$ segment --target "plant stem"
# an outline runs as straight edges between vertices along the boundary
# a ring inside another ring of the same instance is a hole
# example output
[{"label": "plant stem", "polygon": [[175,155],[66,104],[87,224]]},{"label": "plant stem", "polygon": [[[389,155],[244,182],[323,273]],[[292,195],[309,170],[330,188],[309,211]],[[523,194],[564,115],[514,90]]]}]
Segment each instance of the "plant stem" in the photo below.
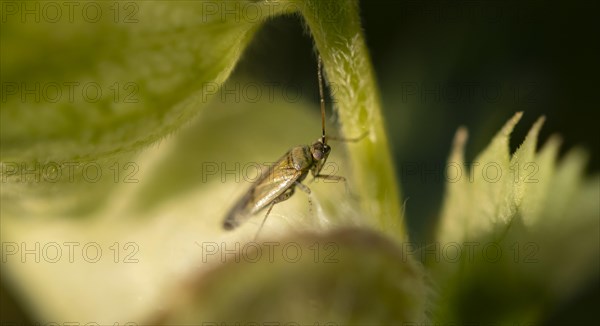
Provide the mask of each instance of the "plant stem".
[{"label": "plant stem", "polygon": [[360,22],[358,2],[354,0],[290,0],[290,3],[297,5],[313,36],[317,48],[322,58],[329,83],[335,85],[336,91],[333,95],[336,100],[343,134],[349,138],[356,137],[368,132],[368,136],[349,146],[349,157],[353,171],[351,180],[360,199],[360,208],[364,216],[371,219],[377,228],[402,240],[408,240],[399,200],[400,192],[395,173],[381,112],[381,107],[378,90]]}]

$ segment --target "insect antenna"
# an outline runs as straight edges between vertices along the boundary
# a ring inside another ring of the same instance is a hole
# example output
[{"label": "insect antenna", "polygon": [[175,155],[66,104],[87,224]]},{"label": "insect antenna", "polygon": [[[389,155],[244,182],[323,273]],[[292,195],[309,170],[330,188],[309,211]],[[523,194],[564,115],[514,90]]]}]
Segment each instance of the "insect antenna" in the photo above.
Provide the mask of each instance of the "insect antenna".
[{"label": "insect antenna", "polygon": [[320,104],[322,120],[322,143],[326,145],[325,128],[325,104],[323,86],[322,65],[322,60],[320,55],[318,55],[318,80],[319,88]]}]

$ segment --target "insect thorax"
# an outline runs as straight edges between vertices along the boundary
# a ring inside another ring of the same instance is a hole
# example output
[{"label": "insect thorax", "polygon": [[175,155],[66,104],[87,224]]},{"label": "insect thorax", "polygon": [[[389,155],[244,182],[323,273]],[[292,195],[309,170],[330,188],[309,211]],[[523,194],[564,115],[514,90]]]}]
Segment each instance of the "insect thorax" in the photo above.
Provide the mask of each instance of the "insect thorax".
[{"label": "insect thorax", "polygon": [[311,151],[311,146],[296,146],[290,150],[288,158],[289,162],[296,170],[301,171],[308,171],[313,164],[314,160]]}]

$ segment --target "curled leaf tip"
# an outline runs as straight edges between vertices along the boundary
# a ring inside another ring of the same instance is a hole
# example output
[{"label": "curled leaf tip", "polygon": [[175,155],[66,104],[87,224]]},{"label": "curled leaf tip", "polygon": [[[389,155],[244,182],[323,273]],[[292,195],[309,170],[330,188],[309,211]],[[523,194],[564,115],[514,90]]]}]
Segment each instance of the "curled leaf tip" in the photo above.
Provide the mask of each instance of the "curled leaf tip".
[{"label": "curled leaf tip", "polygon": [[464,159],[464,155],[466,142],[468,138],[468,130],[465,126],[460,126],[456,132],[453,140],[452,151],[450,158],[452,162],[458,161],[462,162]]},{"label": "curled leaf tip", "polygon": [[462,126],[460,127],[459,127],[455,134],[453,142],[453,147],[456,148],[464,148],[465,145],[468,138],[468,130],[466,127]]},{"label": "curled leaf tip", "polygon": [[511,134],[513,130],[516,125],[520,120],[522,117],[523,113],[524,112],[520,111],[516,113],[515,114],[511,119],[503,126],[500,132],[497,136],[507,136]]},{"label": "curled leaf tip", "polygon": [[560,134],[551,134],[547,140],[544,144],[544,148],[549,146],[558,148],[562,145],[563,139]]},{"label": "curled leaf tip", "polygon": [[535,135],[537,138],[537,134],[538,134],[546,119],[547,118],[543,115],[542,114],[536,121],[532,127],[529,132],[528,137]]},{"label": "curled leaf tip", "polygon": [[524,141],[519,148],[513,155],[512,161],[515,162],[519,160],[532,160],[535,155],[539,132],[545,121],[545,116],[540,116],[536,121],[530,129]]}]

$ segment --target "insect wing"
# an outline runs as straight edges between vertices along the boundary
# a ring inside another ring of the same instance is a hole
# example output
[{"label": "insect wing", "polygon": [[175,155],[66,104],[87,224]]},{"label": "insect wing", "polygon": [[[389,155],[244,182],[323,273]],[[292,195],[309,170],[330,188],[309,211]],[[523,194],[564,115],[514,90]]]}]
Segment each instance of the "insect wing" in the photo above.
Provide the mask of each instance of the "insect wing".
[{"label": "insect wing", "polygon": [[301,176],[302,172],[296,169],[289,164],[288,157],[288,153],[270,167],[252,186],[248,191],[230,211],[225,220],[225,226],[232,228],[240,224],[245,220],[265,207],[292,186],[297,179]]},{"label": "insect wing", "polygon": [[302,172],[288,165],[286,159],[282,159],[275,164],[268,172],[265,176],[266,177],[255,185],[252,190],[254,196],[255,204],[252,210],[251,214],[255,213],[263,208],[286,191],[300,176]]}]

